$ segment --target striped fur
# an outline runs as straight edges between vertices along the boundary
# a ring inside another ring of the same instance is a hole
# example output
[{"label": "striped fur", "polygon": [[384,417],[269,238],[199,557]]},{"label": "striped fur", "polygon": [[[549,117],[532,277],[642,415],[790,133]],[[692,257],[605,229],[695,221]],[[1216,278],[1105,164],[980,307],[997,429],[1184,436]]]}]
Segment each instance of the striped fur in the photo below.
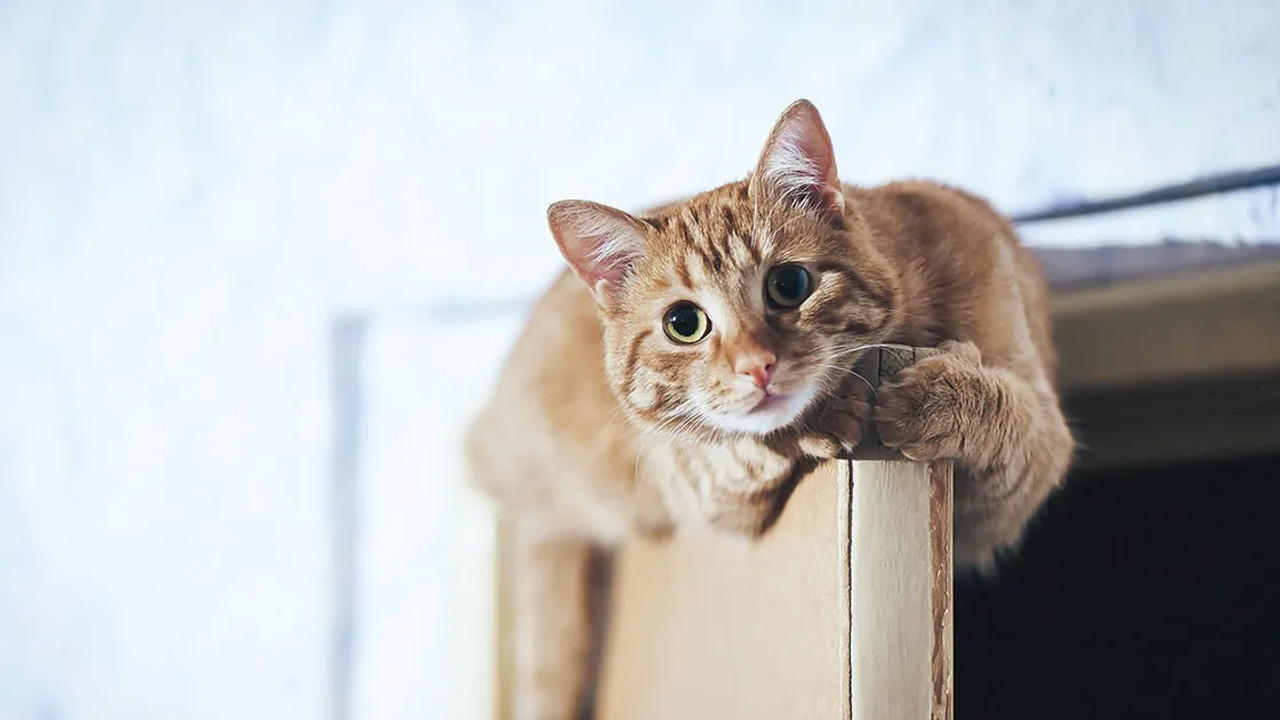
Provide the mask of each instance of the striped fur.
[{"label": "striped fur", "polygon": [[[721,528],[753,535],[767,528],[800,478],[822,460],[851,448],[872,416],[882,439],[910,457],[956,459],[956,561],[975,567],[990,567],[997,551],[1015,546],[1025,525],[1064,475],[1073,447],[1054,389],[1055,356],[1049,334],[1046,291],[1038,269],[1007,222],[980,198],[932,182],[903,182],[865,190],[838,183],[830,140],[813,105],[801,101],[788,108],[775,127],[750,177],[639,216],[581,200],[558,203],[548,212],[552,231],[576,277],[564,275],[537,306],[468,442],[473,476],[509,510],[523,543],[563,548],[565,540],[612,545],[633,530],[664,532],[674,523],[708,521]],[[520,718],[564,717],[582,688],[581,640],[521,656]],[[582,605],[583,587],[566,579],[585,576],[563,559],[583,557],[572,543],[561,555],[530,553],[567,580],[531,584],[539,590],[521,599],[541,609],[527,613],[558,628],[583,627],[570,616]],[[865,346],[883,342],[941,346],[945,351],[908,369],[874,398],[850,369]],[[782,263],[801,264],[815,281],[812,295],[792,310],[766,304],[764,282],[770,270]],[[663,314],[682,301],[696,302],[711,319],[711,332],[697,344],[675,344],[663,333]],[[743,357],[775,357],[770,383],[777,402],[760,404],[765,391],[736,368]]]}]

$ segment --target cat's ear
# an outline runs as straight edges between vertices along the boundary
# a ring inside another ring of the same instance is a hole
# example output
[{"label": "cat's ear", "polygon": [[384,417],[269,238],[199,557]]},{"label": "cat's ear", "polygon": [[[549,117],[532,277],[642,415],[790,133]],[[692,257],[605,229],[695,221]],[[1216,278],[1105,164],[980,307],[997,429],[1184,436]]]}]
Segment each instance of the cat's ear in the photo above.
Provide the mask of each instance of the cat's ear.
[{"label": "cat's ear", "polygon": [[642,257],[644,249],[645,224],[640,220],[620,210],[596,203],[578,200],[567,200],[554,203],[548,208],[548,222],[552,233],[563,255],[577,276],[590,287],[598,303],[607,308],[632,265]]},{"label": "cat's ear", "polygon": [[757,199],[783,200],[836,217],[843,217],[844,197],[838,176],[830,137],[816,108],[806,99],[792,103],[778,119],[766,143],[751,180],[750,189]]}]

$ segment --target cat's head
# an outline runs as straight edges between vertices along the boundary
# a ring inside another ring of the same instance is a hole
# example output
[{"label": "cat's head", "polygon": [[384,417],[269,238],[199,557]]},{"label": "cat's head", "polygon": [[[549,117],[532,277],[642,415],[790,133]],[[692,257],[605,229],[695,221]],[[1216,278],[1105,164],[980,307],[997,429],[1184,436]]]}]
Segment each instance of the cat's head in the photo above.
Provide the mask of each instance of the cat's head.
[{"label": "cat's head", "polygon": [[871,244],[861,217],[839,183],[830,138],[815,107],[803,100],[792,104],[780,117],[751,176],[641,217],[588,201],[561,201],[549,208],[549,223],[560,249],[578,277],[591,288],[603,319],[607,376],[620,401],[633,417],[649,428],[716,435],[735,434],[766,435],[793,424],[844,381],[860,346],[885,340],[894,322],[897,286],[890,266]]}]

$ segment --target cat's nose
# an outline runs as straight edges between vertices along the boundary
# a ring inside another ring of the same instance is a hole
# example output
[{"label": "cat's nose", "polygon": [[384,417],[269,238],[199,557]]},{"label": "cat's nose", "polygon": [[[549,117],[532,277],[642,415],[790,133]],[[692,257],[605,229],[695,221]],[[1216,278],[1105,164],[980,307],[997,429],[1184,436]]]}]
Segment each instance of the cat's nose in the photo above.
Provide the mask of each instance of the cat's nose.
[{"label": "cat's nose", "polygon": [[749,379],[760,389],[767,390],[776,365],[776,355],[766,350],[739,355],[735,360],[733,368],[736,374]]}]

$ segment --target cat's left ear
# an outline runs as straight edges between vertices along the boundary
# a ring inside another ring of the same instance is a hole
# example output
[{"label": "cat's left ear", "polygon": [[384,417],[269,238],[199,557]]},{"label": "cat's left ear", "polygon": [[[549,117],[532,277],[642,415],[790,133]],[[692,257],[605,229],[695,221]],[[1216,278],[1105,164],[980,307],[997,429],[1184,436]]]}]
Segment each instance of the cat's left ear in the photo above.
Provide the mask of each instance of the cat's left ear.
[{"label": "cat's left ear", "polygon": [[807,99],[792,103],[778,119],[766,143],[751,180],[750,191],[758,198],[789,201],[798,206],[836,217],[843,217],[844,195],[838,178],[831,139],[817,110]]},{"label": "cat's left ear", "polygon": [[592,291],[598,304],[607,309],[611,307],[619,289],[633,266],[642,256],[644,251],[645,223],[623,211],[608,206],[581,200],[567,200],[554,203],[548,208],[548,223],[562,254],[575,273]]}]

